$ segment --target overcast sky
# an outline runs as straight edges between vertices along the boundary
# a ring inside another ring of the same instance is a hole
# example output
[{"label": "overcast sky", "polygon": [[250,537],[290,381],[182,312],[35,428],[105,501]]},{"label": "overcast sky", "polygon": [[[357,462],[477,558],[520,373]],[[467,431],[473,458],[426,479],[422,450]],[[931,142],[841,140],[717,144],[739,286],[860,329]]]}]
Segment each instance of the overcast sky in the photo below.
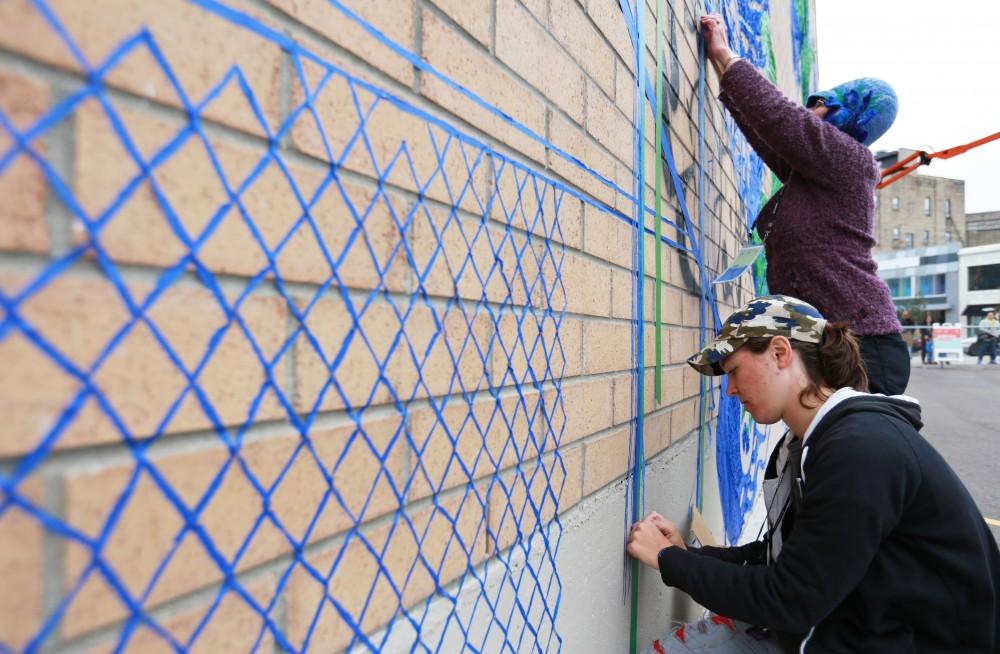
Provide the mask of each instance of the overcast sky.
[{"label": "overcast sky", "polygon": [[[894,126],[872,146],[873,150],[893,150],[902,147],[932,151],[963,144],[1000,131],[1000,0],[815,0],[820,90],[850,79],[869,76],[883,78],[894,87],[899,98],[899,112]],[[966,180],[966,212],[1000,211],[1000,139],[948,160],[938,160],[920,169],[923,173]]]}]

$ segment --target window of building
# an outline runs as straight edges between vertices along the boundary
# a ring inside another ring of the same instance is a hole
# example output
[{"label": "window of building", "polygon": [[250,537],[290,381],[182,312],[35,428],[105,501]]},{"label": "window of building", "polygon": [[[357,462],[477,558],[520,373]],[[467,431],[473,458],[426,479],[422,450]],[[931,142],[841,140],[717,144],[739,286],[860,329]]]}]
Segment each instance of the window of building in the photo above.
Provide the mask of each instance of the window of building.
[{"label": "window of building", "polygon": [[929,216],[931,215],[932,203],[930,197],[924,197],[924,211],[925,215]]},{"label": "window of building", "polygon": [[944,239],[946,243],[950,243],[952,240],[952,234],[951,230],[946,230]]},{"label": "window of building", "polygon": [[891,208],[894,210],[898,210],[900,205],[900,198],[895,196],[891,198]]},{"label": "window of building", "polygon": [[911,281],[911,277],[903,277],[886,280],[892,297],[896,298],[905,297],[910,297],[912,294]]},{"label": "window of building", "polygon": [[905,248],[912,248],[914,244],[914,237],[913,233],[906,233],[905,238]]},{"label": "window of building", "polygon": [[945,295],[945,274],[920,275],[919,282],[920,296]]},{"label": "window of building", "polygon": [[947,219],[952,217],[951,210],[951,203],[950,199],[944,199],[944,215]]},{"label": "window of building", "polygon": [[968,270],[968,289],[972,291],[1000,289],[1000,264],[989,264],[980,266],[971,266]]},{"label": "window of building", "polygon": [[922,241],[925,246],[929,244],[930,240],[930,231],[925,229],[924,231],[923,229],[923,236]]},{"label": "window of building", "polygon": [[900,231],[901,233],[900,227],[893,227],[892,232],[892,236],[893,240],[899,240],[900,238]]}]

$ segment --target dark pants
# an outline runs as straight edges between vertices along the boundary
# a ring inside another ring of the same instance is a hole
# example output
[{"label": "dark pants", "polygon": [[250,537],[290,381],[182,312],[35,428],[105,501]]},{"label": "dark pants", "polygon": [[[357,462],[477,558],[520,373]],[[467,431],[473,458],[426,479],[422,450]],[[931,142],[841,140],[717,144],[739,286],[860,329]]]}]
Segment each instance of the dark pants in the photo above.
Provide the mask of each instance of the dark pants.
[{"label": "dark pants", "polygon": [[859,337],[860,347],[869,381],[869,392],[890,395],[904,394],[910,375],[910,349],[899,333],[887,335],[867,336]]},{"label": "dark pants", "polygon": [[996,338],[982,338],[978,345],[979,346],[977,363],[982,363],[983,357],[987,355],[990,357],[990,362],[995,363],[997,356],[997,342]]}]

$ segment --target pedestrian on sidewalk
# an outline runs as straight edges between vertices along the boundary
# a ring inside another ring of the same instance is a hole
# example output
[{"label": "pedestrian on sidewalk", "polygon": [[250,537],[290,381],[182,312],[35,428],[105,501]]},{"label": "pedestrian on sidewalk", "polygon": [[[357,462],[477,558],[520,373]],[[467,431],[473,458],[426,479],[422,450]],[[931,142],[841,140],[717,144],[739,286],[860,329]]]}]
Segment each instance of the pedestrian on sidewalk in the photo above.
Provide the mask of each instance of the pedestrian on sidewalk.
[{"label": "pedestrian on sidewalk", "polygon": [[921,364],[933,363],[933,332],[932,327],[933,323],[933,319],[930,313],[924,313],[924,323],[920,330],[921,346]]},{"label": "pedestrian on sidewalk", "polygon": [[979,341],[977,365],[982,365],[984,356],[988,354],[990,358],[989,363],[993,365],[997,365],[997,340],[1000,335],[1000,321],[998,321],[993,311],[990,311],[985,318],[981,320],[978,326],[978,339]]},{"label": "pedestrian on sidewalk", "polygon": [[897,98],[891,87],[880,79],[862,78],[810,96],[804,107],[788,99],[750,63],[731,52],[725,26],[720,16],[707,14],[700,19],[707,54],[719,78],[721,99],[751,146],[784,185],[761,209],[754,226],[764,243],[767,261],[767,281],[770,291],[799,297],[817,307],[832,320],[846,323],[860,339],[871,391],[889,395],[903,393],[909,380],[911,354],[901,335],[902,330],[888,287],[878,274],[871,252],[874,242],[874,193],[881,171],[868,147],[891,126],[896,116]]},{"label": "pedestrian on sidewalk", "polygon": [[[784,423],[789,429],[770,457],[765,473],[766,538],[740,547],[688,547],[674,524],[655,514],[632,526],[627,547],[629,554],[660,573],[663,582],[687,593],[716,617],[669,633],[652,647],[657,652],[885,652],[952,652],[992,654],[1000,650],[1000,549],[965,486],[940,455],[920,434],[920,405],[912,398],[868,394],[859,344],[844,323],[829,323],[814,307],[789,296],[757,297],[727,319],[715,340],[687,361],[704,375],[726,375],[724,386],[760,424]],[[719,642],[701,650],[684,649],[688,634],[711,635]]]}]

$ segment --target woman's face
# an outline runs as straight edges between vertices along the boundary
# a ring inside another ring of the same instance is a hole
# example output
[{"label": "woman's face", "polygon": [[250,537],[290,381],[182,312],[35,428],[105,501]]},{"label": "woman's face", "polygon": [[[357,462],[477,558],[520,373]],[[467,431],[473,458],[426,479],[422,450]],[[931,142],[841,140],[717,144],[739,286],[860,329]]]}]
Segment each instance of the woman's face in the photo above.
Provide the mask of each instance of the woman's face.
[{"label": "woman's face", "polygon": [[739,349],[725,359],[722,366],[727,378],[727,395],[737,397],[758,424],[773,424],[781,420],[784,410],[784,398],[779,385],[779,369],[771,345],[762,353],[756,354],[744,347]]}]

